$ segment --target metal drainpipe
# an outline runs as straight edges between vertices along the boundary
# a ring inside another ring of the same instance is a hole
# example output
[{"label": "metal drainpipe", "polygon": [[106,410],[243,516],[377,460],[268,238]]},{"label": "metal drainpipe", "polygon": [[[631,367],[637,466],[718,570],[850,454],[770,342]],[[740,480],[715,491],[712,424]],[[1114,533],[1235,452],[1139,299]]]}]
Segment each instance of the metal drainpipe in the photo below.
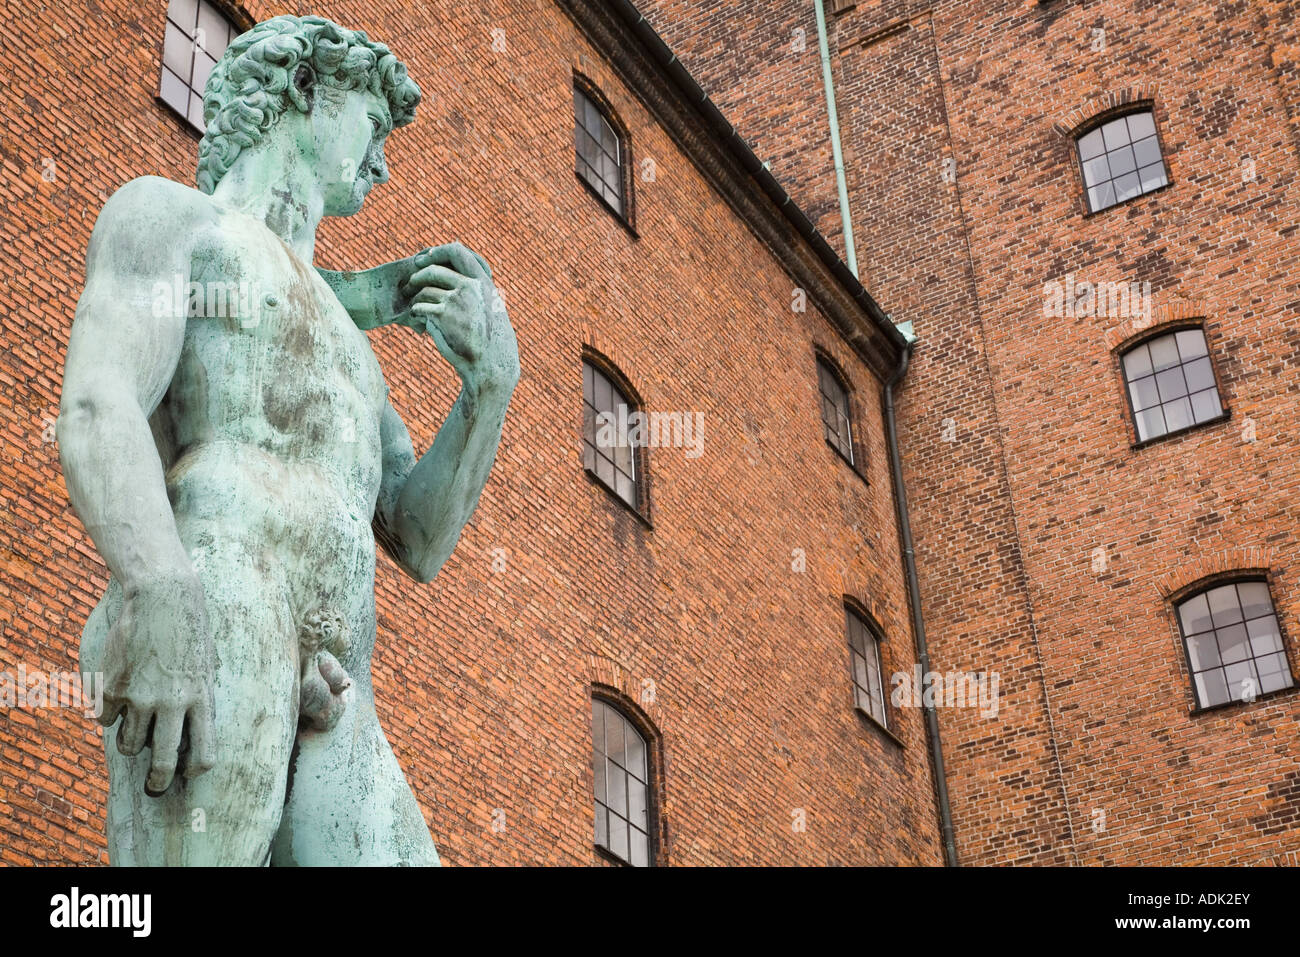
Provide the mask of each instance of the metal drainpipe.
[{"label": "metal drainpipe", "polygon": [[[929,673],[930,666],[908,508],[903,479],[893,398],[894,388],[902,379],[909,365],[913,342],[910,338],[902,354],[898,367],[884,389],[884,409],[891,467],[895,489],[897,511],[919,662],[923,675]],[[945,774],[940,734],[935,707],[931,704],[924,707],[934,762],[936,789],[940,813],[945,859],[948,866],[958,866],[950,804]]]},{"label": "metal drainpipe", "polygon": [[847,264],[854,277],[858,277],[858,267],[852,228],[848,195],[830,58],[828,35],[823,0],[814,0],[821,61],[838,194],[845,246]]}]

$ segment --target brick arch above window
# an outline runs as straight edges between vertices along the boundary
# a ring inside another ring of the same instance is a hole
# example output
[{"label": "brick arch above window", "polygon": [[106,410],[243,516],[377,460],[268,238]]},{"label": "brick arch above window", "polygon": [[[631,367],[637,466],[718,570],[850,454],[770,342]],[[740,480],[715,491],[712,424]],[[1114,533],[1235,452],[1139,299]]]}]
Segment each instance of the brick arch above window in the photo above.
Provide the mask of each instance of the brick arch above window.
[{"label": "brick arch above window", "polygon": [[636,354],[629,352],[603,330],[591,322],[581,322],[578,327],[578,334],[584,359],[589,358],[599,365],[603,365],[613,372],[620,386],[630,390],[627,396],[642,408],[653,407],[660,399],[659,380],[640,364]]},{"label": "brick arch above window", "polygon": [[660,730],[663,713],[659,703],[659,687],[649,675],[640,675],[612,658],[602,654],[590,653],[586,656],[587,672],[577,677],[589,686],[593,694],[599,697],[603,694],[606,698],[634,711],[633,718],[638,720],[658,739],[662,736]]},{"label": "brick arch above window", "polygon": [[1159,113],[1159,85],[1153,81],[1144,81],[1134,85],[1117,88],[1088,98],[1067,112],[1057,115],[1051,126],[1060,136],[1073,140],[1094,126],[1127,112],[1138,111],[1144,107]]},{"label": "brick arch above window", "polygon": [[1210,553],[1203,553],[1180,561],[1169,571],[1155,579],[1156,588],[1163,601],[1175,602],[1190,596],[1220,580],[1230,580],[1238,577],[1256,575],[1267,578],[1271,581],[1280,567],[1280,557],[1276,549],[1267,547],[1233,547]]},{"label": "brick arch above window", "polygon": [[1122,352],[1164,328],[1171,329],[1179,325],[1202,324],[1217,311],[1207,297],[1181,298],[1163,298],[1156,294],[1154,300],[1149,321],[1143,316],[1123,320],[1108,331],[1105,339],[1107,351]]}]

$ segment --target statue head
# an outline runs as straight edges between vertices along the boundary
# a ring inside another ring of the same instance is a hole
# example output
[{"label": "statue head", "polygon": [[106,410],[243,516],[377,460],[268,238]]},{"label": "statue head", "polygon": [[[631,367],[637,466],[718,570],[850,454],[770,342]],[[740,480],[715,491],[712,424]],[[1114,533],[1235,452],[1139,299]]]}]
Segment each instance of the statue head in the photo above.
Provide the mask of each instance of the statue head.
[{"label": "statue head", "polygon": [[321,17],[278,16],[261,23],[232,41],[213,70],[204,91],[205,132],[199,147],[197,186],[211,195],[242,152],[264,144],[274,129],[291,137],[294,147],[283,152],[285,163],[302,158],[315,165],[325,191],[325,215],[350,215],[358,210],[371,186],[388,180],[382,145],[391,129],[412,122],[421,93],[403,66],[384,44],[369,40],[364,32],[349,30]]}]

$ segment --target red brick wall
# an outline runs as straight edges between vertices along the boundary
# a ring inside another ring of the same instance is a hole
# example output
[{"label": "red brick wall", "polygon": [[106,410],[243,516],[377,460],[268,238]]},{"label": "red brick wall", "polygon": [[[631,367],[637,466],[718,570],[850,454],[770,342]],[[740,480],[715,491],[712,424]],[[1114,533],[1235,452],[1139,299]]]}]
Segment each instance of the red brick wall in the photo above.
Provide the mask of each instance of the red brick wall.
[{"label": "red brick wall", "polygon": [[[391,43],[426,92],[416,123],[395,134],[387,152],[393,180],[356,219],[328,224],[318,247],[322,266],[374,265],[434,242],[461,240],[491,260],[519,337],[523,371],[492,478],[455,554],[431,587],[410,583],[383,557],[377,577],[380,650],[374,663],[380,716],[447,864],[592,863],[591,686],[613,686],[642,701],[661,738],[665,858],[668,863],[937,863],[940,857],[925,734],[918,710],[893,711],[900,748],[853,711],[841,598],[847,592],[869,605],[886,630],[885,671],[910,670],[914,660],[882,429],[879,384],[815,309],[792,311],[792,279],[712,190],[556,6],[549,3],[385,3],[321,3],[313,9]],[[197,143],[155,98],[165,5],[102,0],[3,13],[6,75],[22,94],[0,113],[0,233],[12,259],[1,288],[1,403],[0,669],[72,669],[81,629],[107,574],[66,500],[55,447],[41,432],[57,413],[64,346],[81,286],[84,248],[97,211],[114,188],[143,173],[192,182]],[[0,716],[0,859],[9,863],[102,861],[105,776],[98,726],[74,711],[13,709]],[[653,410],[702,412],[706,450],[695,460],[672,448],[651,451],[651,530],[583,475],[580,464],[580,354],[586,345],[616,361]],[[573,174],[571,76],[576,68],[599,84],[629,129],[635,156],[656,160],[655,182],[638,182],[636,239],[587,194]],[[454,397],[456,383],[431,342],[396,328],[371,334],[396,404],[423,452]],[[813,347],[828,349],[851,376],[869,485],[839,460],[821,437]],[[806,550],[807,572],[791,571],[795,548]],[[266,17],[284,8],[258,3],[251,12]],[[791,827],[801,808],[807,831]]]},{"label": "red brick wall", "polygon": [[[978,667],[1000,671],[1008,698],[996,723],[955,708],[940,712],[961,858],[967,862],[1244,863],[1280,859],[1300,846],[1298,707],[1294,693],[1197,715],[1169,596],[1211,570],[1267,570],[1294,671],[1300,674],[1295,420],[1300,313],[1296,23],[1290,4],[1094,2],[860,2],[834,22],[835,67],[853,211],[864,278],[893,318],[913,320],[921,343],[901,401],[903,440],[927,622],[937,668]],[[1116,318],[1052,319],[1043,316],[1043,287],[1071,271],[1093,280],[1150,281],[1159,318],[1203,318],[1231,419],[1135,450],[1115,348],[1135,331]],[[1123,206],[1086,217],[1068,129],[1104,108],[1151,97],[1173,186]],[[686,58],[724,107],[736,86]],[[719,50],[733,41],[725,30],[693,42]],[[728,5],[734,22],[761,5],[739,2]],[[781,4],[792,21],[805,4]],[[810,165],[822,149],[805,139]]]}]

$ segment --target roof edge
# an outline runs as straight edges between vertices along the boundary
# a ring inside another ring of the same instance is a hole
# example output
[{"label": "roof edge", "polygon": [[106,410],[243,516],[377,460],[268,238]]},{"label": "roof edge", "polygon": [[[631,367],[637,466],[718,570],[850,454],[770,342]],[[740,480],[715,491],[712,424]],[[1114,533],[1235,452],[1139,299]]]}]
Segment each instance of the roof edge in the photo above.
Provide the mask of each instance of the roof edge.
[{"label": "roof edge", "polygon": [[632,93],[640,99],[671,138],[786,269],[883,383],[892,375],[909,343],[797,204],[716,106],[631,0],[555,0],[602,53]]}]

